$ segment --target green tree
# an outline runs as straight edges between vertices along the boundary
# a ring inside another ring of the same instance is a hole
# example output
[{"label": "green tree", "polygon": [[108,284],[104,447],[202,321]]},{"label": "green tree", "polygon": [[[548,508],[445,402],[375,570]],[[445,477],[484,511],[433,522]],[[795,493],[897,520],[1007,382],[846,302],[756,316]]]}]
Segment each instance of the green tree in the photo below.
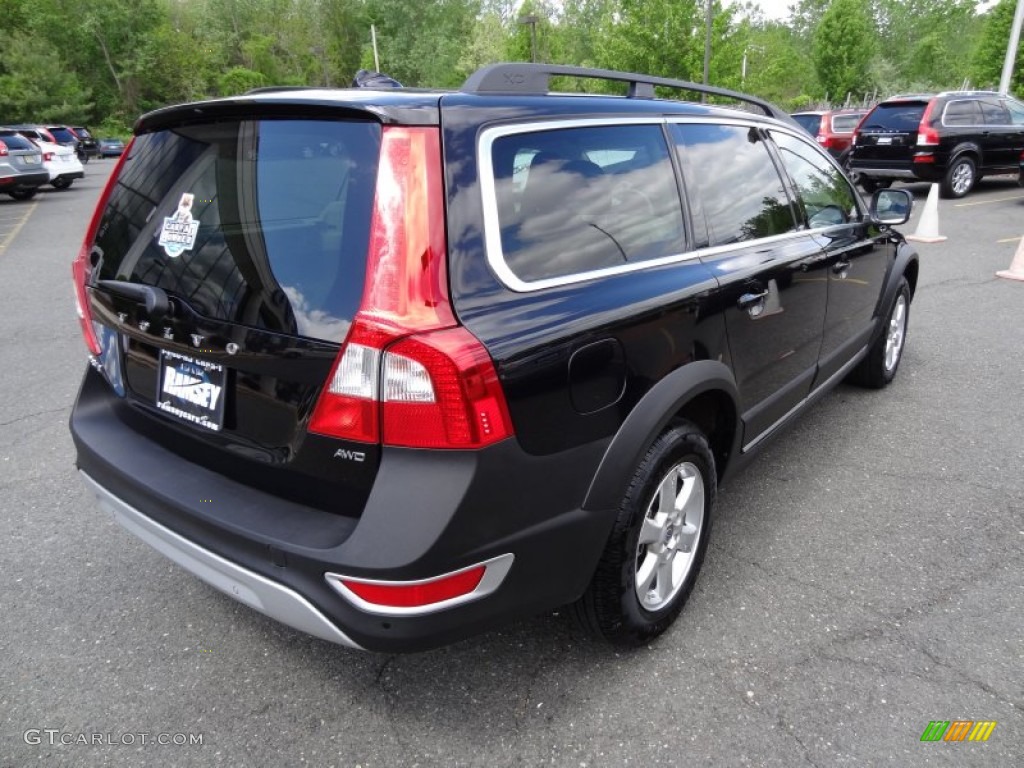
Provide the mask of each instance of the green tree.
[{"label": "green tree", "polygon": [[46,40],[15,32],[7,38],[3,57],[0,61],[0,102],[4,108],[4,118],[11,122],[79,122],[91,113],[90,91],[82,85],[77,75],[69,72],[59,53]]},{"label": "green tree", "polygon": [[832,102],[842,102],[848,94],[859,95],[873,90],[871,67],[876,48],[876,35],[867,0],[834,0],[822,17],[813,37],[813,60],[822,87]]},{"label": "green tree", "polygon": [[[974,82],[980,87],[998,87],[1004,62],[1015,10],[1016,0],[1002,0],[983,17],[983,24],[971,64],[971,71]],[[1018,94],[1024,93],[1024,47],[1018,47],[1013,74],[1011,78],[1010,90]]]}]

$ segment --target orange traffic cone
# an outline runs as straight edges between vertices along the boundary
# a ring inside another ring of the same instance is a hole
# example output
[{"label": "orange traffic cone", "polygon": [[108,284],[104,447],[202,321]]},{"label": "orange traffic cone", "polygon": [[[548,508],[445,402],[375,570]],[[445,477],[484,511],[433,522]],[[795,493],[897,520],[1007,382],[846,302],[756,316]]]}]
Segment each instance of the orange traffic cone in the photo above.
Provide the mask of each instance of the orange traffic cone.
[{"label": "orange traffic cone", "polygon": [[1008,270],[997,271],[996,275],[1003,278],[1021,281],[1024,281],[1024,238],[1023,236]]},{"label": "orange traffic cone", "polygon": [[938,200],[939,196],[939,187],[938,183],[933,183],[930,188],[926,203],[919,220],[917,229],[912,235],[908,235],[906,239],[926,243],[936,243],[944,241],[948,238],[939,234]]}]

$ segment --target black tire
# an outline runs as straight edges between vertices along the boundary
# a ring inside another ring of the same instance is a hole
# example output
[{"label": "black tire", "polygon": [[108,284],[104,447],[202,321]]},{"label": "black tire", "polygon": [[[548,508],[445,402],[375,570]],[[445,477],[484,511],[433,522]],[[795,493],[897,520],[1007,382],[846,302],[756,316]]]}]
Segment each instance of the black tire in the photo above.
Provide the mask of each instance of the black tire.
[{"label": "black tire", "polygon": [[905,278],[901,278],[900,283],[886,313],[882,332],[873,344],[867,355],[849,375],[848,380],[852,383],[865,387],[879,389],[885,387],[894,379],[904,352],[911,299],[909,284]]},{"label": "black tire", "polygon": [[[692,591],[707,549],[717,488],[717,479],[714,459],[705,437],[692,423],[680,422],[661,435],[651,446],[637,468],[619,508],[616,520],[590,585],[584,594],[571,608],[570,614],[586,631],[618,645],[629,646],[641,645],[664,632],[675,620]],[[642,602],[637,585],[638,575],[645,571],[653,571]],[[673,488],[672,511],[668,513],[660,503],[666,488]],[[656,536],[644,545],[640,543],[642,533]],[[685,493],[687,502],[677,511],[679,497]],[[667,514],[660,527],[656,524],[662,512]],[[669,571],[673,572],[659,585],[659,578]]]},{"label": "black tire", "polygon": [[32,199],[37,194],[38,190],[36,187],[31,189],[22,189],[9,191],[8,193],[14,200],[24,201]]},{"label": "black tire", "polygon": [[862,188],[866,193],[871,194],[879,189],[889,188],[892,184],[892,180],[866,177],[862,175],[859,179],[858,182]]},{"label": "black tire", "polygon": [[973,158],[967,155],[960,155],[952,160],[940,184],[940,193],[943,198],[952,199],[962,198],[973,189],[977,181],[977,173],[976,164]]},{"label": "black tire", "polygon": [[66,189],[72,186],[73,179],[62,178],[58,177],[51,182],[52,186],[57,189]]},{"label": "black tire", "polygon": [[860,177],[859,172],[852,169],[850,165],[850,160],[852,152],[852,149],[848,147],[847,149],[843,150],[837,158],[837,162],[844,170],[848,178],[854,183],[859,183]]}]

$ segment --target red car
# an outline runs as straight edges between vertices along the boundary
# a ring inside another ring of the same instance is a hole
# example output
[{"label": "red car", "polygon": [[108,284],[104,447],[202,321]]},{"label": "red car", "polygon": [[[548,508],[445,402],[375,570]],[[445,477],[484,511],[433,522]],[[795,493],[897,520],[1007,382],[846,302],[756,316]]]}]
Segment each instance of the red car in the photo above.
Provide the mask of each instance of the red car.
[{"label": "red car", "polygon": [[815,137],[818,143],[835,157],[839,158],[850,146],[853,133],[860,120],[870,110],[864,109],[842,109],[838,110],[817,110],[794,113],[792,116],[797,123]]}]

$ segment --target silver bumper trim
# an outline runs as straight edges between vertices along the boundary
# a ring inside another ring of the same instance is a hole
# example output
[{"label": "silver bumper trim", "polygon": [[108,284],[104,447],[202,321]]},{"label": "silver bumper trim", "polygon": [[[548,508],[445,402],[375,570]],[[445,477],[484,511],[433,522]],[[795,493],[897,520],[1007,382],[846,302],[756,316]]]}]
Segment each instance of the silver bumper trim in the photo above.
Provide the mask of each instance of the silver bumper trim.
[{"label": "silver bumper trim", "polygon": [[302,595],[253,571],[242,567],[192,542],[151,519],[104,488],[84,472],[80,472],[85,484],[96,496],[101,507],[110,513],[120,525],[162,554],[204,581],[233,598],[278,621],[313,636],[359,650],[364,650],[342,632]]}]

